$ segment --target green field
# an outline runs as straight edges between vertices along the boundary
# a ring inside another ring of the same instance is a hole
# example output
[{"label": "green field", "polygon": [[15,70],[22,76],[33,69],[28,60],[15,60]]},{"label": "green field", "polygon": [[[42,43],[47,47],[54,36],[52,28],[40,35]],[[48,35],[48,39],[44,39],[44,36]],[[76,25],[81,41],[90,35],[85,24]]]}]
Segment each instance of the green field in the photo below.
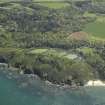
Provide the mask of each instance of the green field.
[{"label": "green field", "polygon": [[69,5],[68,3],[60,2],[50,2],[52,3],[48,2],[50,3],[38,3],[40,4],[47,7],[51,8],[60,9],[58,8],[63,8]]},{"label": "green field", "polygon": [[66,51],[61,50],[59,49],[60,50],[56,49],[49,49],[45,48],[47,49],[34,49],[28,52],[30,54],[41,54],[48,55],[52,55],[60,57],[62,57],[70,59],[74,59],[78,57],[76,54],[70,53]]},{"label": "green field", "polygon": [[78,48],[77,51],[81,52],[86,55],[87,54],[93,54],[94,53],[94,49],[92,48],[85,47],[81,48]]},{"label": "green field", "polygon": [[88,33],[88,34],[93,36],[95,38],[105,38],[105,16],[103,15],[98,14],[98,15],[94,13],[85,12],[84,15],[86,17],[94,18],[95,21],[91,23],[88,23],[83,30],[84,31]]},{"label": "green field", "polygon": [[99,22],[98,21],[91,23],[87,24],[85,28],[84,27],[84,31],[96,37],[105,38],[105,22]]},{"label": "green field", "polygon": [[69,4],[65,2],[61,2],[65,0],[33,0],[33,2],[41,2],[39,4],[43,6],[56,9],[63,8],[69,5]]},{"label": "green field", "polygon": [[[62,0],[57,1],[59,0],[55,1],[57,0],[32,0],[32,2],[36,2],[36,3],[49,8],[60,9],[58,8],[63,8],[69,5],[68,3],[64,2],[62,2]],[[23,1],[21,0],[0,0],[0,2],[4,2],[15,1]]]}]

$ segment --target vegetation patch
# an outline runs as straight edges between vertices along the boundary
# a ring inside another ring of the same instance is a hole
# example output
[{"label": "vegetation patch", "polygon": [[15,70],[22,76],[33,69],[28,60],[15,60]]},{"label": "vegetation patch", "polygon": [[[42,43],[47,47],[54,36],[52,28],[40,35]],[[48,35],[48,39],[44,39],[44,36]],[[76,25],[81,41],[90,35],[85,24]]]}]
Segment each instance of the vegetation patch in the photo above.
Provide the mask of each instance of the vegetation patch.
[{"label": "vegetation patch", "polygon": [[56,2],[49,2],[45,3],[47,2],[39,3],[37,4],[39,4],[46,7],[57,9],[63,8],[67,6],[69,6],[69,4],[64,2],[58,2],[54,1]]},{"label": "vegetation patch", "polygon": [[68,38],[76,40],[87,40],[89,36],[86,32],[74,32],[76,33],[72,33]]},{"label": "vegetation patch", "polygon": [[85,47],[81,48],[78,48],[77,51],[78,51],[84,54],[84,55],[89,54],[93,54],[95,50],[92,48]]},{"label": "vegetation patch", "polygon": [[76,59],[77,58],[78,60],[78,55],[70,53],[70,52],[58,49],[52,49],[48,48],[50,49],[37,49],[29,51],[28,54],[42,54],[48,56],[46,55],[51,55],[64,58],[72,59]]},{"label": "vegetation patch", "polygon": [[36,49],[31,51],[28,53],[35,54],[40,53],[38,54],[43,53],[44,53],[49,49]]},{"label": "vegetation patch", "polygon": [[105,38],[105,22],[96,22],[98,21],[91,23],[87,24],[85,28],[84,27],[84,32],[90,33],[89,34],[94,36],[97,37],[101,38]]},{"label": "vegetation patch", "polygon": [[49,3],[51,2],[43,2],[37,3],[30,0],[27,2],[1,2],[0,5],[0,62],[7,63],[9,67],[13,67],[18,68],[18,72],[23,72],[26,74],[37,74],[40,78],[44,80],[48,80],[51,82],[59,84],[68,84],[72,86],[80,86],[85,84],[87,80],[94,79],[100,79],[105,80],[105,29],[104,31],[105,23],[104,21],[105,7],[103,4],[95,3],[94,6],[92,1],[72,1],[66,4],[66,2],[58,3],[60,2]]}]

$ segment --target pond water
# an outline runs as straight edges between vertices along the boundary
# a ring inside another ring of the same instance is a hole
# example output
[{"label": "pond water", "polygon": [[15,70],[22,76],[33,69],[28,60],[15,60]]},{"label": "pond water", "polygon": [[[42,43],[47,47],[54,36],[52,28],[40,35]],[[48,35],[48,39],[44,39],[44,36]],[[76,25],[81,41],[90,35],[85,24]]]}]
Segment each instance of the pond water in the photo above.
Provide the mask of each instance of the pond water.
[{"label": "pond water", "polygon": [[62,89],[55,87],[50,86],[46,86],[43,82],[39,80],[35,80],[34,82],[34,86],[29,85],[31,84],[26,84],[26,80],[25,79],[23,84],[23,81],[20,81],[20,82],[14,79],[10,78],[8,78],[8,75],[0,72],[0,105],[105,105],[105,88],[103,87],[91,87],[71,90],[69,89]]}]

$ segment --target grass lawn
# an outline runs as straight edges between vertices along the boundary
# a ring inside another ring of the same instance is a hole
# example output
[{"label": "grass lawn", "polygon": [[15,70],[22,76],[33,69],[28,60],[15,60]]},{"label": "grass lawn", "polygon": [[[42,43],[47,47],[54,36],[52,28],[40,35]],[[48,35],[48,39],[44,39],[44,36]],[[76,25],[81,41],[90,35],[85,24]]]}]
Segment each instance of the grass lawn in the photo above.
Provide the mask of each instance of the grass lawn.
[{"label": "grass lawn", "polygon": [[44,2],[40,3],[37,3],[46,7],[57,9],[62,8],[63,8],[69,5],[68,3],[62,2]]},{"label": "grass lawn", "polygon": [[[32,0],[32,2],[36,2],[36,3],[46,7],[57,9],[63,8],[69,5],[68,3],[64,2],[61,1],[63,0],[56,0],[58,1],[54,0]],[[4,2],[15,1],[15,0],[0,0],[0,2]],[[16,0],[18,1],[23,1],[21,0]]]},{"label": "grass lawn", "polygon": [[84,27],[84,32],[90,33],[88,34],[95,36],[93,37],[105,38],[105,22],[101,22],[97,21],[92,23],[87,24],[85,28]]},{"label": "grass lawn", "polygon": [[85,12],[84,15],[86,17],[96,17],[96,14],[87,12]]},{"label": "grass lawn", "polygon": [[59,56],[57,57],[62,57],[70,59],[74,59],[78,57],[76,54],[73,54],[62,50],[54,49],[45,49],[41,48],[43,49],[34,49],[28,52],[30,54],[39,54],[50,55]]},{"label": "grass lawn", "polygon": [[34,49],[36,50],[32,50],[28,53],[33,54],[37,54],[40,53],[38,54],[44,53],[49,49]]},{"label": "grass lawn", "polygon": [[37,4],[39,4],[43,6],[56,9],[63,8],[69,5],[69,4],[65,2],[61,2],[65,0],[31,0],[34,2],[41,2]]},{"label": "grass lawn", "polygon": [[86,55],[87,54],[92,54],[94,50],[94,49],[86,47],[82,47],[84,48],[78,48],[77,51],[81,52]]}]

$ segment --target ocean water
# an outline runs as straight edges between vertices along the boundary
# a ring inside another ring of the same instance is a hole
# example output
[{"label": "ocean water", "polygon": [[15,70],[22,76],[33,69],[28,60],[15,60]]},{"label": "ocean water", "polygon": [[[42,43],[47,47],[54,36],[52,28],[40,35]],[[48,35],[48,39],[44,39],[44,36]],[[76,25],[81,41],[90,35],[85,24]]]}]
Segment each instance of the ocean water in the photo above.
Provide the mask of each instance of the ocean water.
[{"label": "ocean water", "polygon": [[92,87],[88,88],[74,89],[62,89],[55,87],[50,86],[46,86],[46,84],[41,81],[38,80],[34,80],[34,84],[33,86],[28,83],[27,85],[27,80],[22,81],[18,81],[7,76],[9,75],[5,74],[4,74],[0,72],[0,105],[105,105],[105,88],[103,87]]}]

